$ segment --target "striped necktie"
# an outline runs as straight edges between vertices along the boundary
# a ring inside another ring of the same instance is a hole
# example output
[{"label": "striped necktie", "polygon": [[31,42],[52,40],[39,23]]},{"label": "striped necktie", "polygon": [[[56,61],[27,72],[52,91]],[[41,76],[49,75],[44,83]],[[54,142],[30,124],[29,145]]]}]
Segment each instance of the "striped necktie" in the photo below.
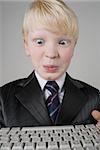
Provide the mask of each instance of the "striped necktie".
[{"label": "striped necktie", "polygon": [[48,81],[45,86],[45,91],[46,89],[50,92],[50,96],[47,98],[46,103],[48,110],[50,116],[53,123],[56,123],[58,112],[59,112],[60,104],[58,93],[59,88],[58,84],[54,81]]}]

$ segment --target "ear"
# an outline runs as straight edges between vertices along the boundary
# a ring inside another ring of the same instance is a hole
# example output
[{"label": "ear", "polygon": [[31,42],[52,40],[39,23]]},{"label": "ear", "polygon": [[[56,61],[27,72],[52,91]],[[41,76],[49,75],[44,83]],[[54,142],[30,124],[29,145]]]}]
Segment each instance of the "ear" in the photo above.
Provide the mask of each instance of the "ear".
[{"label": "ear", "polygon": [[[74,50],[77,44],[77,40],[75,40],[74,47],[74,49],[72,50]],[[74,51],[73,54],[74,56]]]},{"label": "ear", "polygon": [[30,56],[30,53],[28,48],[28,44],[26,40],[24,40],[24,44],[25,52],[27,56]]}]

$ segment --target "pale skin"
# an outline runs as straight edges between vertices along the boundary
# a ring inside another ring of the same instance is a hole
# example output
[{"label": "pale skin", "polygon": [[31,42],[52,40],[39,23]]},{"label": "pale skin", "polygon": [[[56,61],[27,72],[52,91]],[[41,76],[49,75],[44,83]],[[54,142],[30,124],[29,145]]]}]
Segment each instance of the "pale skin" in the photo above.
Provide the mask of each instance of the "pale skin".
[{"label": "pale skin", "polygon": [[[30,56],[33,66],[33,67],[39,75],[43,78],[47,80],[55,80],[59,78],[67,70],[69,66],[74,53],[74,50],[76,42],[73,38],[68,38],[67,35],[60,33],[55,33],[48,30],[41,25],[34,27],[34,29],[30,30],[24,43],[26,52],[27,55]],[[92,116],[98,121],[97,126],[99,126],[100,128],[100,112],[96,110],[93,110],[91,113]]]}]

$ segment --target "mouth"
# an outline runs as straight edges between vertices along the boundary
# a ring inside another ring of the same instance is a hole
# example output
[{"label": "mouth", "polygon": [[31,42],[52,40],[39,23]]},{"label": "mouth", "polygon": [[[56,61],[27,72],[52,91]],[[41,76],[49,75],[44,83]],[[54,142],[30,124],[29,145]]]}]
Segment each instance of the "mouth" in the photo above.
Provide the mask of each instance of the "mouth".
[{"label": "mouth", "polygon": [[55,73],[58,69],[58,66],[52,65],[45,65],[43,66],[46,71],[47,72],[51,73]]}]

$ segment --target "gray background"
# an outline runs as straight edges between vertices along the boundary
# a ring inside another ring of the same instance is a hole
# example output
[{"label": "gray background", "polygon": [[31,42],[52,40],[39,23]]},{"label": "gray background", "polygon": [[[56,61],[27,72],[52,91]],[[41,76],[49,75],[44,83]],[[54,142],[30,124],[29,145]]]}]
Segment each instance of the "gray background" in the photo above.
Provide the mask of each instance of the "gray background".
[{"label": "gray background", "polygon": [[[100,89],[100,2],[95,0],[93,1],[87,0],[89,1],[75,0],[71,1],[69,0],[68,2],[70,6],[74,9],[77,15],[79,20],[80,34],[79,39],[77,44],[72,62],[68,70],[71,76],[78,79],[86,82]],[[30,74],[33,69],[31,63],[30,59],[25,55],[21,32],[21,29],[24,13],[28,5],[28,2],[24,1],[0,1],[0,86],[6,83],[16,79],[25,77]]]}]

